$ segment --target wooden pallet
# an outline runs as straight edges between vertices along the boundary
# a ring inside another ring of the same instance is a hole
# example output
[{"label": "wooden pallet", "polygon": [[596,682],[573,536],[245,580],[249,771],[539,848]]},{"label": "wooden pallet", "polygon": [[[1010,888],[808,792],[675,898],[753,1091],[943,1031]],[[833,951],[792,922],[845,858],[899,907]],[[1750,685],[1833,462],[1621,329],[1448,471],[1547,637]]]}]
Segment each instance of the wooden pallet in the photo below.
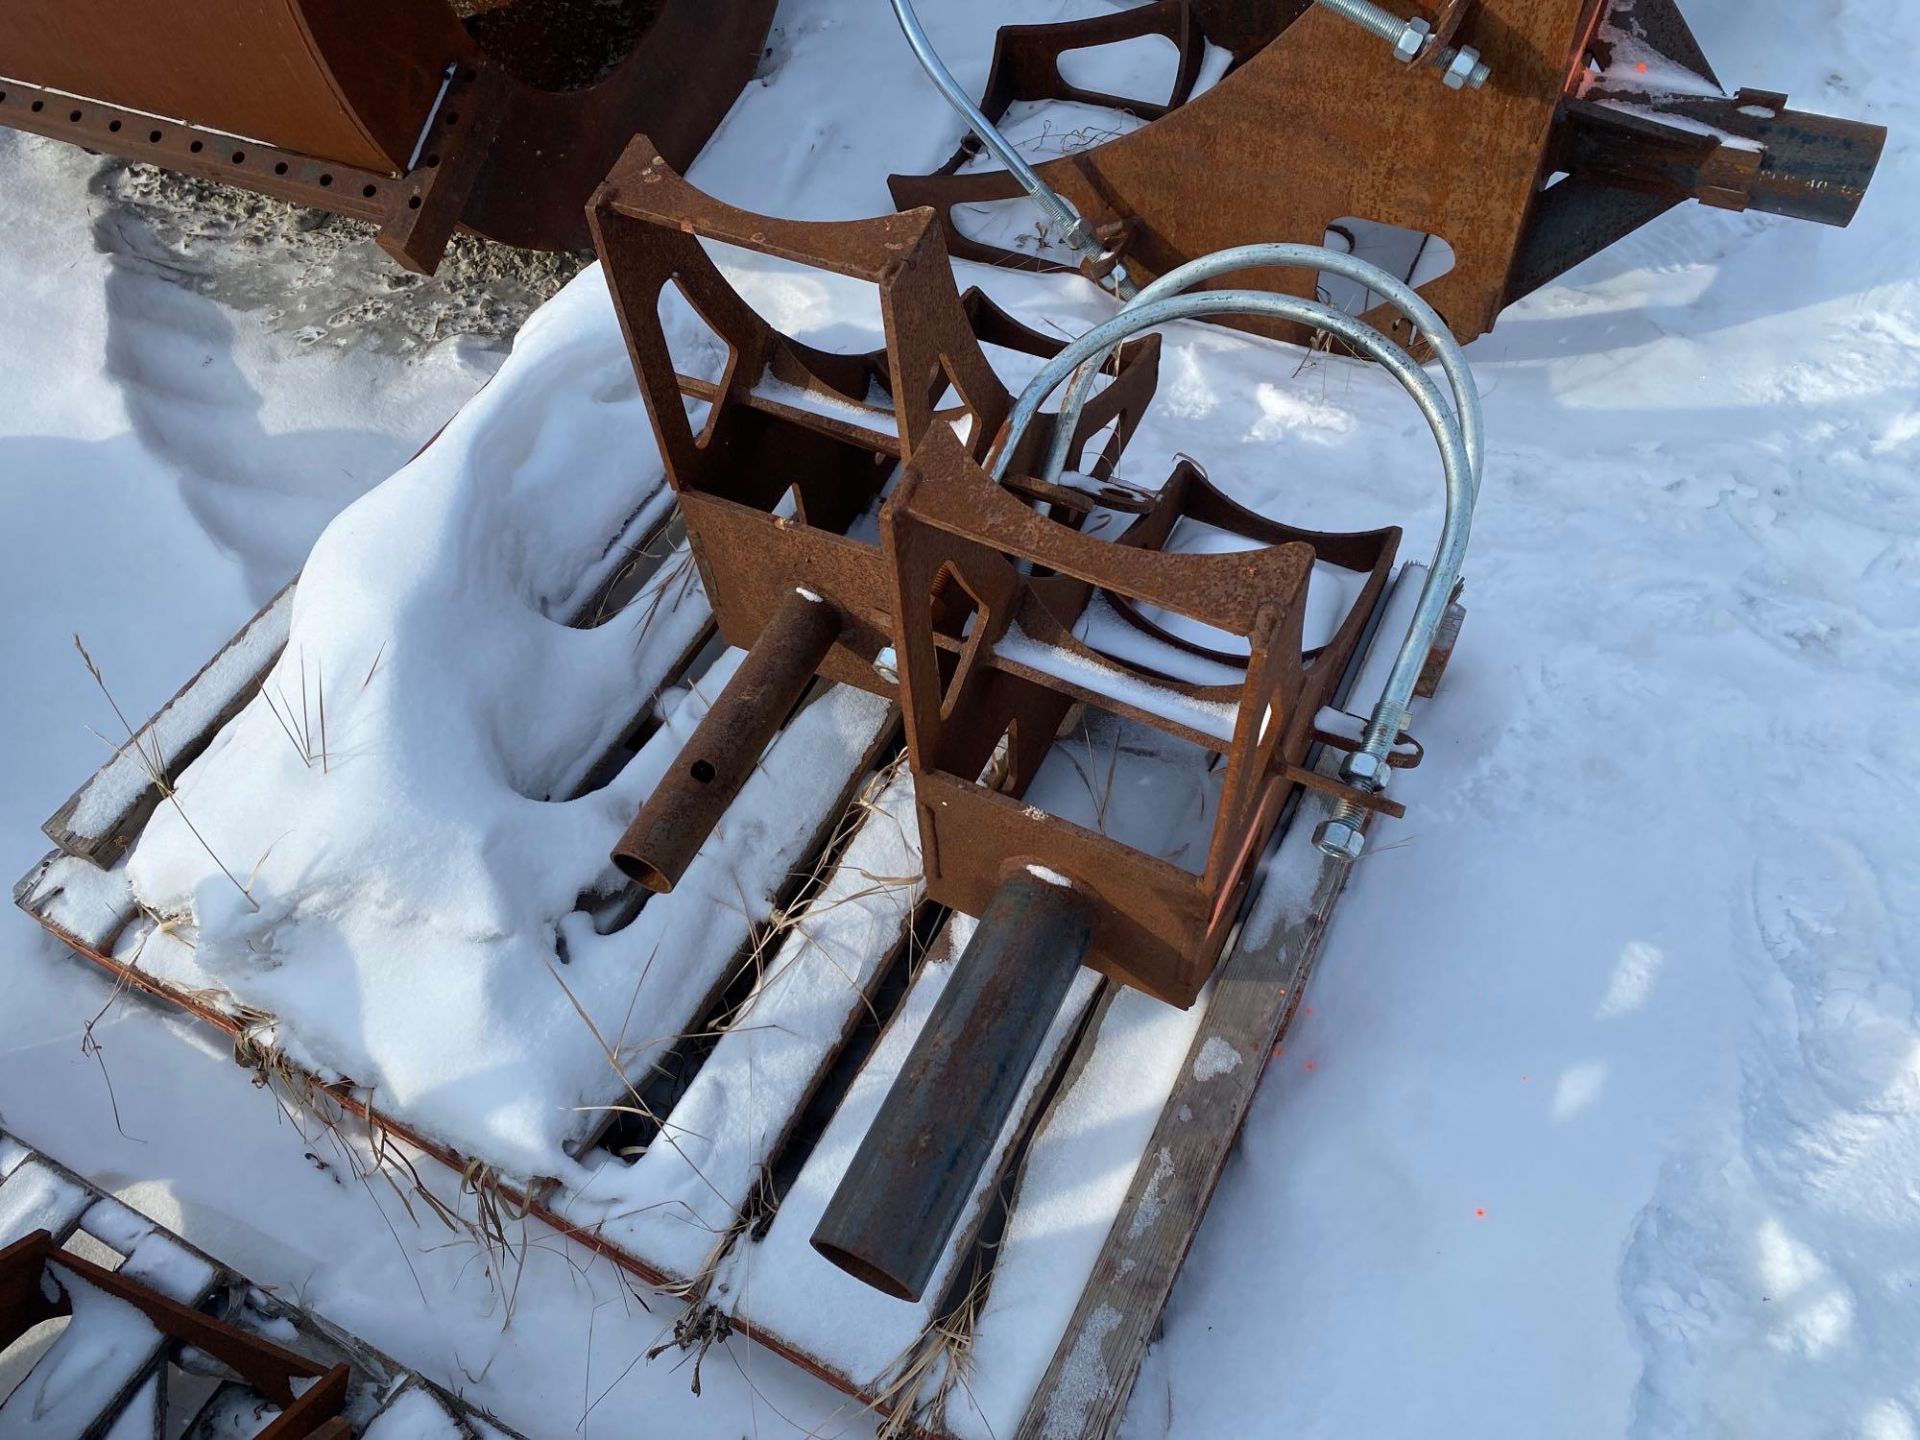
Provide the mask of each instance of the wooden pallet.
[{"label": "wooden pallet", "polygon": [[[517,1440],[516,1434],[356,1339],[294,1305],[272,1296],[22,1142],[0,1131],[0,1253],[42,1230],[57,1244],[51,1267],[59,1273],[64,1258],[100,1267],[152,1293],[291,1352],[323,1372],[344,1371],[342,1415],[360,1440]],[[265,1435],[283,1411],[197,1348],[162,1334],[135,1309],[87,1284],[84,1273],[56,1275],[74,1299],[71,1317],[37,1326],[0,1353],[0,1435],[56,1440],[155,1440],[155,1436],[246,1437]]]},{"label": "wooden pallet", "polygon": [[[649,1034],[703,1036],[648,1057],[647,1105],[659,1123],[585,1126],[572,1150],[594,1173],[588,1186],[537,1179],[500,1183],[501,1193],[647,1282],[688,1297],[682,1338],[702,1346],[741,1332],[928,1436],[1046,1439],[1111,1435],[1268,1059],[1287,1032],[1349,868],[1321,858],[1309,839],[1326,801],[1299,791],[1256,883],[1236,942],[1202,1002],[1182,1013],[1083,973],[1055,1018],[1043,1056],[923,1302],[896,1301],[857,1283],[813,1254],[806,1240],[947,976],[972,922],[934,912],[914,874],[876,876],[876,860],[914,846],[910,785],[897,762],[897,715],[872,698],[830,689],[815,700],[866,737],[813,786],[798,865],[775,852],[713,856],[751,879],[760,903],[798,918],[773,947],[719,917],[680,914],[681,893],[650,899],[640,917],[674,939],[677,1011],[645,1017]],[[238,1037],[247,1025],[220,991],[156,975],[155,950],[179,943],[137,914],[119,864],[163,796],[152,771],[170,781],[259,690],[285,640],[294,591],[289,586],[47,824],[58,848],[17,884],[16,902],[80,955]],[[632,727],[636,744],[663,686],[699,676],[714,657],[706,626],[679,623],[639,646]],[[346,1081],[313,1082],[305,1098],[352,1112],[459,1170],[490,1157],[463,1154]],[[1377,695],[1424,572],[1408,565],[1394,585],[1351,692]],[[656,574],[596,597],[575,623],[646,602]],[[581,757],[581,786],[609,769],[608,757]],[[805,707],[765,762],[770,770],[809,712]],[[632,1077],[609,1090],[610,1108],[632,1095]],[[1072,1226],[1059,1225],[1059,1204],[1072,1193]]]}]

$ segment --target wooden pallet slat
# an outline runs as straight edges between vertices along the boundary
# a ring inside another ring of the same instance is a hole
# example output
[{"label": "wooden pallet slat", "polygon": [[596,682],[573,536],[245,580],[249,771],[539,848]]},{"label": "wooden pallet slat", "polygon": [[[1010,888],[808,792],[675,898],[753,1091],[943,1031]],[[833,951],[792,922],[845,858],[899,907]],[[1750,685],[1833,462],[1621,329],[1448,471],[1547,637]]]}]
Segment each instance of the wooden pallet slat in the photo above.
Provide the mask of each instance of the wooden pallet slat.
[{"label": "wooden pallet slat", "polygon": [[896,1361],[910,1351],[937,1315],[951,1282],[971,1251],[973,1239],[1013,1148],[1026,1131],[1099,986],[1099,976],[1083,968],[1057,1011],[1012,1112],[975,1186],[966,1210],[921,1300],[912,1303],[888,1296],[838,1269],[811,1249],[810,1237],[951,974],[952,963],[972,934],[973,921],[956,915],[937,938],[903,1001],[781,1205],[764,1240],[734,1248],[715,1288],[725,1295],[724,1306],[735,1321],[814,1356],[861,1391],[871,1393],[884,1386]]},{"label": "wooden pallet slat", "polygon": [[1183,1012],[1131,989],[1114,989],[1096,1017],[1056,1100],[1038,1128],[1020,1173],[995,1259],[990,1291],[971,1340],[969,1385],[948,1400],[947,1429],[959,1440],[1005,1440],[1018,1429],[1023,1412],[1046,1375],[1052,1352],[1044,1338],[1068,1333],[1079,1297],[1123,1205],[1155,1127],[1206,1013],[1208,998]]},{"label": "wooden pallet slat", "polygon": [[42,831],[65,853],[111,865],[162,798],[153,776],[156,765],[169,778],[175,777],[249,701],[282,651],[290,631],[295,585],[285,586],[198,672],[46,821]]},{"label": "wooden pallet slat", "polygon": [[[1308,790],[1269,856],[1234,943],[1212,985],[1206,1006],[1126,1193],[1052,1358],[1019,1423],[1015,1440],[1072,1440],[1111,1436],[1121,1420],[1136,1376],[1263,1074],[1295,1013],[1352,865],[1320,856],[1311,834],[1333,801]],[[1380,693],[1415,607],[1427,567],[1409,563],[1396,577],[1347,692],[1368,704]],[[1325,775],[1337,771],[1337,755],[1320,755],[1314,767]]]},{"label": "wooden pallet slat", "polygon": [[924,896],[910,779],[897,769],[863,802],[857,828],[828,876],[765,966],[764,975],[670,1115],[671,1143],[656,1143],[622,1175],[603,1172],[586,1188],[608,1207],[599,1233],[663,1273],[690,1282],[707,1272],[733,1239],[734,1229],[807,1099],[812,1095],[859,1016],[879,975],[909,938],[914,915]]},{"label": "wooden pallet slat", "polygon": [[165,1440],[165,1387],[162,1374],[157,1368],[145,1380],[113,1421],[101,1440]]},{"label": "wooden pallet slat", "polygon": [[0,1250],[43,1228],[59,1240],[66,1238],[78,1224],[93,1200],[91,1192],[73,1177],[64,1175],[37,1157],[26,1158],[0,1182]]},{"label": "wooden pallet slat", "polygon": [[[28,1362],[0,1400],[0,1435],[21,1440],[162,1440],[166,1436],[253,1435],[276,1415],[345,1405],[349,1414],[392,1416],[381,1434],[461,1440],[517,1440],[515,1434],[326,1322],[253,1286],[177,1236],[0,1130],[0,1172],[61,1197],[65,1222],[50,1253],[25,1245],[71,1301],[71,1313],[59,1331],[9,1358]],[[191,1415],[180,1407],[201,1401],[201,1391],[171,1394],[169,1377],[231,1375],[237,1352],[222,1347],[251,1338],[255,1357],[318,1367],[316,1380],[285,1413],[253,1387],[263,1378],[222,1382]],[[339,1426],[329,1421],[313,1434],[333,1436]],[[137,1303],[120,1281],[145,1291]],[[155,1317],[169,1311],[174,1318],[164,1326]]]}]

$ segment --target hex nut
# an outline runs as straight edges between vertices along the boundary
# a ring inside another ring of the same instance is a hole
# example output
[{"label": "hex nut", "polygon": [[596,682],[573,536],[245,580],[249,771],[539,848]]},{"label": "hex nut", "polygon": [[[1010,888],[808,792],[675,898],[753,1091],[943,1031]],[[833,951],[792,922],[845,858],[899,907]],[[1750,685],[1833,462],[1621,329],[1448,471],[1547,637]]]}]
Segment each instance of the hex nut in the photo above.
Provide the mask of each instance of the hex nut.
[{"label": "hex nut", "polygon": [[1351,783],[1373,791],[1385,790],[1392,773],[1387,758],[1360,751],[1349,755],[1342,767],[1343,776]]},{"label": "hex nut", "polygon": [[1471,47],[1462,47],[1455,51],[1442,77],[1445,84],[1450,88],[1458,90],[1470,85],[1476,89],[1483,87],[1491,71],[1481,60],[1478,52]]},{"label": "hex nut", "polygon": [[1317,828],[1314,838],[1316,846],[1322,853],[1334,858],[1357,860],[1365,850],[1365,834],[1355,823],[1331,818]]},{"label": "hex nut", "polygon": [[1410,63],[1425,44],[1431,32],[1431,26],[1424,19],[1414,19],[1407,22],[1397,38],[1395,45],[1395,56],[1401,63]]}]

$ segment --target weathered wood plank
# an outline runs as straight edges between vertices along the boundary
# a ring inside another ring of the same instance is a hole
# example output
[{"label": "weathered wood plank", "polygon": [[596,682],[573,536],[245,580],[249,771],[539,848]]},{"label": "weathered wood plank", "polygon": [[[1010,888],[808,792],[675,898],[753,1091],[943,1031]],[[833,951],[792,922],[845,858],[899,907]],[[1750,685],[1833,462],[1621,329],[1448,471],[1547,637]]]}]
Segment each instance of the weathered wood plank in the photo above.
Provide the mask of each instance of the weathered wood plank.
[{"label": "weathered wood plank", "polygon": [[[1064,1334],[1016,1432],[1016,1440],[1091,1440],[1115,1433],[1144,1356],[1267,1065],[1295,1015],[1352,864],[1322,857],[1312,845],[1312,832],[1333,802],[1324,795],[1306,791],[1266,866],[1232,951],[1216,976],[1205,1013]],[[1396,579],[1370,647],[1348,689],[1358,705],[1370,706],[1384,681],[1425,575],[1425,567],[1408,564]],[[1339,755],[1326,752],[1312,768],[1337,773]]]},{"label": "weathered wood plank", "polygon": [[[1193,1043],[1070,1323],[1017,1434],[1020,1440],[1070,1440],[1109,1435],[1117,1424],[1144,1355],[1270,1055],[1291,1017],[1319,949],[1348,866],[1317,856],[1310,839],[1322,805],[1317,797],[1302,805],[1276,863],[1285,874],[1270,877],[1247,922],[1248,930],[1272,925],[1272,932],[1238,948],[1219,974],[1207,1016]],[[1303,895],[1295,883],[1304,874],[1312,877]],[[1289,844],[1308,853],[1289,857]]]},{"label": "weathered wood plank", "polygon": [[163,796],[153,770],[170,779],[178,775],[248,703],[281,653],[290,630],[295,582],[282,589],[197,673],[43,824],[43,833],[66,853],[107,865],[115,864]]},{"label": "weathered wood plank", "polygon": [[[289,635],[298,580],[290,581],[43,823],[43,832],[65,853],[110,867],[124,854],[164,795],[153,773],[173,781],[252,700],[283,651]],[[675,567],[687,554],[673,510],[647,520],[661,500],[657,488],[637,505],[634,516],[646,526],[646,536],[629,552],[639,557],[660,556],[629,579],[624,571],[589,591],[567,623],[583,628],[602,623],[615,611],[674,602]],[[711,631],[704,631],[671,672],[675,679]]]},{"label": "weathered wood plank", "polygon": [[[857,826],[827,877],[764,964],[763,975],[665,1122],[665,1133],[623,1174],[612,1160],[585,1190],[606,1207],[599,1234],[663,1273],[690,1281],[706,1272],[734,1240],[734,1230],[772,1162],[867,1006],[869,993],[909,939],[915,914],[924,896],[910,779],[903,768],[881,777],[853,813]],[[584,1224],[590,1218],[578,1204],[572,1213]]]}]

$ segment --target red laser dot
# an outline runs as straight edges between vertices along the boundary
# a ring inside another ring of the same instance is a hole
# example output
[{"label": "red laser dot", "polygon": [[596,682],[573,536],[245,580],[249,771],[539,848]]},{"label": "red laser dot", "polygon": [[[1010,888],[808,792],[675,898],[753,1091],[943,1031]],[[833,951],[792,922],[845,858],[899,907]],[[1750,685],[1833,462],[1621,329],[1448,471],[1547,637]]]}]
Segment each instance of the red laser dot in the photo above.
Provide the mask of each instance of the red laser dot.
[{"label": "red laser dot", "polygon": [[1304,1063],[1304,1068],[1308,1071],[1312,1071],[1316,1068],[1315,1063],[1316,1062],[1308,1061]]},{"label": "red laser dot", "polygon": [[1487,1214],[1486,1210],[1482,1207],[1477,1207],[1475,1211],[1475,1215],[1477,1219],[1485,1219]]},{"label": "red laser dot", "polygon": [[1642,74],[1648,73],[1649,69],[1649,65],[1645,62],[1639,62],[1636,67],[1637,71]]}]

